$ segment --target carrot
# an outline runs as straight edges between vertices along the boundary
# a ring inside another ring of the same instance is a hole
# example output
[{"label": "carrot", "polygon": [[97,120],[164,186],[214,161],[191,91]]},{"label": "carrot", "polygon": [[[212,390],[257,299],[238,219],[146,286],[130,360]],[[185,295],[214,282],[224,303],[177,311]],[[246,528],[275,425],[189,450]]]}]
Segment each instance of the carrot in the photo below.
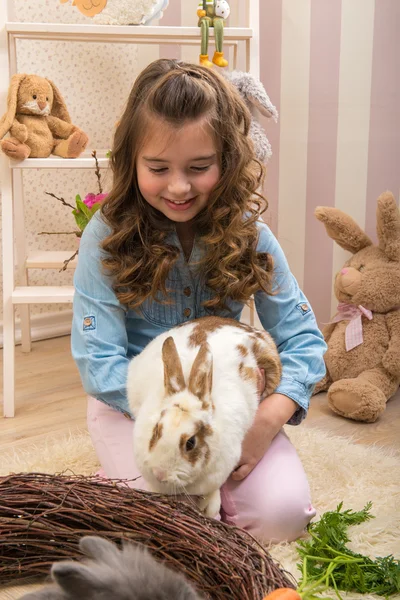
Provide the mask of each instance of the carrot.
[{"label": "carrot", "polygon": [[301,596],[296,590],[289,588],[278,588],[271,593],[265,596],[263,600],[301,600]]}]

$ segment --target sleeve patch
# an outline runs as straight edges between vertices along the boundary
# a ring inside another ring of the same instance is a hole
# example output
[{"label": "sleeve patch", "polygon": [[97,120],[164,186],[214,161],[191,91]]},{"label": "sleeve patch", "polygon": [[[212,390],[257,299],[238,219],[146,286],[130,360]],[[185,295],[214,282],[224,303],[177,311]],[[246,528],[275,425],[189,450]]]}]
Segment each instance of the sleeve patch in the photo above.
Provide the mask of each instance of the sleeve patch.
[{"label": "sleeve patch", "polygon": [[83,331],[88,331],[97,329],[96,328],[96,320],[95,316],[91,315],[87,316],[85,316],[83,320]]},{"label": "sleeve patch", "polygon": [[296,305],[296,308],[303,316],[311,312],[311,308],[309,305],[309,304],[303,302]]}]

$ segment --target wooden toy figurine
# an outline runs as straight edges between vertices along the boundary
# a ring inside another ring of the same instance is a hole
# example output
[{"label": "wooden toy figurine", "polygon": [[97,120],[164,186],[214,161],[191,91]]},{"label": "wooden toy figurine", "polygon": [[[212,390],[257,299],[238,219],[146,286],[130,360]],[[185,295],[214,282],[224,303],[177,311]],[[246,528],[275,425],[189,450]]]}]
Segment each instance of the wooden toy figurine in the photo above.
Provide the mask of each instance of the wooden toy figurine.
[{"label": "wooden toy figurine", "polygon": [[[199,20],[198,24],[201,29],[201,47],[200,64],[210,67],[214,64],[220,67],[228,67],[228,62],[224,57],[223,48],[224,26],[224,20],[228,18],[230,13],[230,8],[227,0],[203,0],[199,2],[197,13]],[[214,27],[215,42],[216,50],[211,63],[208,54],[209,36],[209,28]]]}]

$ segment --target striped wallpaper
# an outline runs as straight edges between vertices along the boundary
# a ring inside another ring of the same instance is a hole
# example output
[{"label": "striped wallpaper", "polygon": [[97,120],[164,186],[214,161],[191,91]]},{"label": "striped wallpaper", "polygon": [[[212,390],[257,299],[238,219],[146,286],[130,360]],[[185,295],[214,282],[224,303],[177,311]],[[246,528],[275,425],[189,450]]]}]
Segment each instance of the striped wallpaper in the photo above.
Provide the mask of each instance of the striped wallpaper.
[{"label": "striped wallpaper", "polygon": [[[274,153],[268,168],[266,191],[270,206],[266,219],[278,237],[294,273],[314,307],[319,323],[326,322],[335,310],[336,302],[332,294],[333,276],[345,259],[346,253],[334,245],[312,213],[317,205],[337,206],[355,218],[375,240],[375,213],[376,199],[380,192],[389,189],[399,198],[400,183],[400,0],[260,0],[261,54],[261,78],[273,102],[280,112],[279,124],[265,123]],[[170,0],[170,7],[165,13],[163,24],[194,24],[195,0]],[[197,48],[173,48],[174,56],[196,60]],[[243,14],[243,0],[231,0],[235,26]],[[161,47],[161,55],[171,55],[171,48]]]}]

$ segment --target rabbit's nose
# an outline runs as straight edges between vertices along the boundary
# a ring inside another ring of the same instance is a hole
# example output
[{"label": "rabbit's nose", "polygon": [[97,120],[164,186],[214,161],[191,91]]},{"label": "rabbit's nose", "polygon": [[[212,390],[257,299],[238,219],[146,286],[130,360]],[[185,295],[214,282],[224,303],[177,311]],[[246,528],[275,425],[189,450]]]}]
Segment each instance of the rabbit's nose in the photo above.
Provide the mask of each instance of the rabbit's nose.
[{"label": "rabbit's nose", "polygon": [[45,102],[39,102],[37,103],[40,110],[43,110],[45,107],[46,109],[47,103]]},{"label": "rabbit's nose", "polygon": [[348,270],[349,269],[344,268],[341,270],[341,274],[343,275],[347,274]]},{"label": "rabbit's nose", "polygon": [[158,481],[162,482],[166,480],[167,478],[167,472],[164,470],[157,467],[156,467],[152,469],[154,475]]}]

